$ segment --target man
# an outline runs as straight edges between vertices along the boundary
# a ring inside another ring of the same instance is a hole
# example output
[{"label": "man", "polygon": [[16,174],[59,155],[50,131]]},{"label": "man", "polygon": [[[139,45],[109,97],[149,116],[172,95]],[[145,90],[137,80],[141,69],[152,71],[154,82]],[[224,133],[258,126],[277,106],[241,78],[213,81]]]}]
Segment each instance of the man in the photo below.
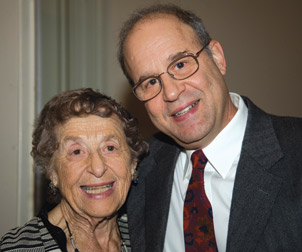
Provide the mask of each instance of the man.
[{"label": "man", "polygon": [[[154,125],[162,132],[150,139],[150,154],[139,164],[139,183],[132,188],[128,201],[129,226],[133,251],[190,251],[187,247],[192,240],[187,241],[185,213],[190,178],[193,170],[190,158],[194,150],[202,150],[207,159],[204,174],[204,190],[212,209],[211,215],[214,227],[214,244],[209,242],[209,251],[254,251],[302,251],[302,167],[300,159],[302,148],[302,119],[280,117],[269,115],[258,108],[247,98],[229,92],[225,83],[226,63],[222,47],[218,41],[212,40],[198,17],[173,5],[155,5],[135,13],[125,24],[120,34],[119,60],[124,73],[133,87],[133,91],[137,98],[142,101]],[[194,251],[204,251],[197,246]]]}]

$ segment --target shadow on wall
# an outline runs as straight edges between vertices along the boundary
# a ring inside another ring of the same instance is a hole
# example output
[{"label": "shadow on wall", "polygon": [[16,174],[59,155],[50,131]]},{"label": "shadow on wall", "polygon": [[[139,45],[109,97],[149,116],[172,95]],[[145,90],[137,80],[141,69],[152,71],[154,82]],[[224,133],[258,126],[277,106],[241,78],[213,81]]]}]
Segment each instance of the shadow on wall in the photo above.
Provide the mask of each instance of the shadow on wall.
[{"label": "shadow on wall", "polygon": [[35,197],[34,206],[34,216],[38,215],[38,214],[42,208],[42,207],[46,206],[47,202],[47,198],[48,199],[50,195],[49,188],[48,189],[50,180],[49,182],[48,178],[47,180],[44,173],[40,173],[39,172],[35,173],[35,180],[34,178],[35,184],[35,192],[34,199]]}]

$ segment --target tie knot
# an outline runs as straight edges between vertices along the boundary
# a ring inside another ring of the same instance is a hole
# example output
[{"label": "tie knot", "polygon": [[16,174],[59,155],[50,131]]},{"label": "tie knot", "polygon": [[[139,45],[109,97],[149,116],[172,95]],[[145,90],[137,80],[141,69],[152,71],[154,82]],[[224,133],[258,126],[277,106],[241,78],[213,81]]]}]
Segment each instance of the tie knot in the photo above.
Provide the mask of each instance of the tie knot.
[{"label": "tie knot", "polygon": [[198,150],[197,150],[191,155],[191,159],[193,167],[194,168],[196,168],[198,166],[202,166],[204,168],[208,160],[207,159],[205,155],[201,149]]}]

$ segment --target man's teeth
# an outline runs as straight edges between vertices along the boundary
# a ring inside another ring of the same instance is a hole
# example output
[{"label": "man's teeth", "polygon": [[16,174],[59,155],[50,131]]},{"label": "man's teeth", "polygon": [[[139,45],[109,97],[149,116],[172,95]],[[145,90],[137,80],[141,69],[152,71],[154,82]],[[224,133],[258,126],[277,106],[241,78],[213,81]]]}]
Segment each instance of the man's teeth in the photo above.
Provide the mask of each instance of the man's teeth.
[{"label": "man's teeth", "polygon": [[106,185],[105,186],[93,187],[88,187],[84,186],[80,187],[87,193],[92,194],[99,194],[104,192],[112,188],[113,184],[114,183]]},{"label": "man's teeth", "polygon": [[176,117],[186,114],[186,113],[199,103],[199,100],[197,101],[193,104],[180,111],[174,115]]}]

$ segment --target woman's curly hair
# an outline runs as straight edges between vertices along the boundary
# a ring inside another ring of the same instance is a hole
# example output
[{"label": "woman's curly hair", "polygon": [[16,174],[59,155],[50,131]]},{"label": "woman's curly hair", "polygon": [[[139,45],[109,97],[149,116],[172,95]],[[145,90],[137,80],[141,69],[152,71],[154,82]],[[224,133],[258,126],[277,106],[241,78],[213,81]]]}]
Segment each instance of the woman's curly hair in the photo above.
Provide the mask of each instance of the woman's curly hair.
[{"label": "woman's curly hair", "polygon": [[59,148],[59,140],[56,133],[59,126],[61,126],[73,117],[85,117],[89,115],[96,115],[104,118],[108,118],[115,114],[120,120],[126,136],[126,141],[131,151],[132,158],[140,159],[148,150],[148,145],[141,137],[139,133],[138,123],[136,119],[132,117],[128,111],[124,109],[121,105],[111,98],[101,93],[90,88],[86,88],[84,89],[78,89],[64,92],[54,97],[45,105],[35,123],[35,128],[33,133],[32,148],[31,154],[34,160],[36,168],[46,173],[47,177],[49,176],[53,168],[52,162],[55,151]]}]

